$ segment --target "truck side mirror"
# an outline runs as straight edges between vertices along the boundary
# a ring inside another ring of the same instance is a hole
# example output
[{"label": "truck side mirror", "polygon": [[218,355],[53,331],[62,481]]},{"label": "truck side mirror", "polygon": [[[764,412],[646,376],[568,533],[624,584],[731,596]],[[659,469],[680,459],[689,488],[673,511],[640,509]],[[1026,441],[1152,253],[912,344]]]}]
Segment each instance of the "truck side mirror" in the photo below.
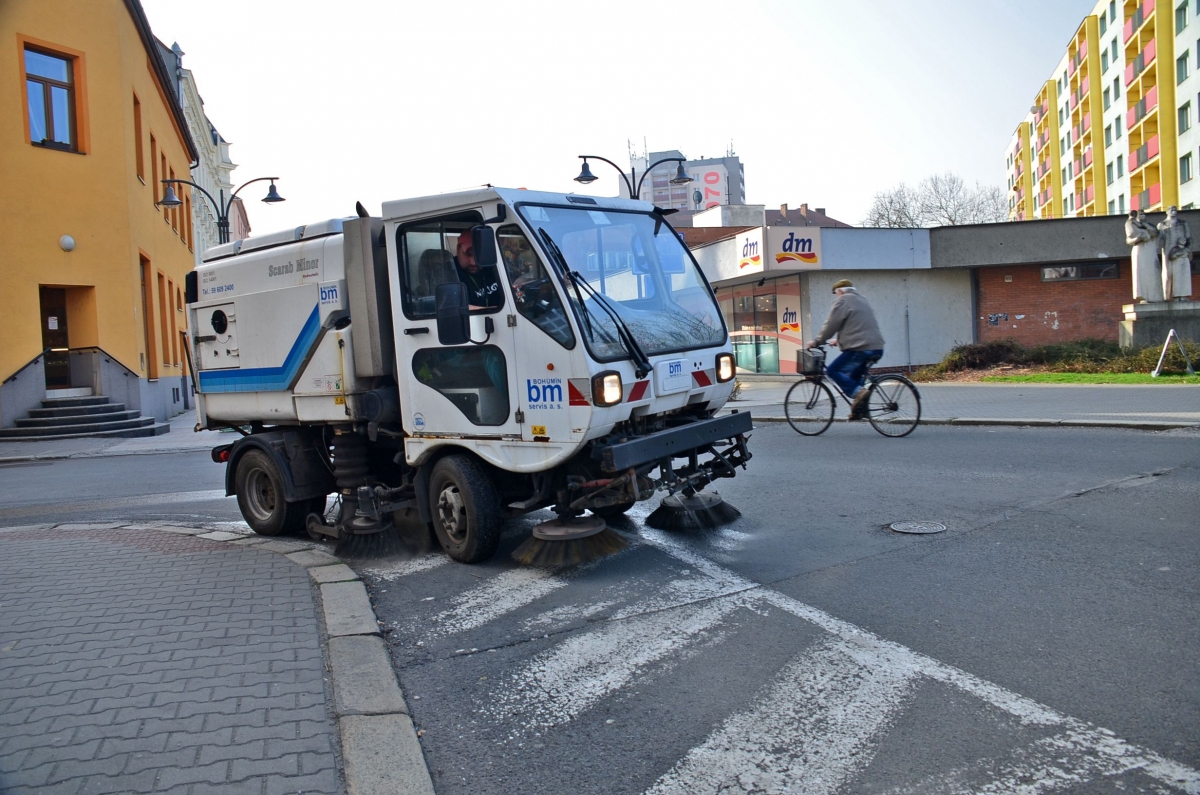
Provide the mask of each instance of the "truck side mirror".
[{"label": "truck side mirror", "polygon": [[469,341],[469,307],[466,286],[460,282],[450,282],[437,285],[435,295],[437,331],[439,344],[450,346],[463,344]]},{"label": "truck side mirror", "polygon": [[479,267],[494,267],[497,263],[496,243],[494,230],[490,227],[485,225],[479,225],[472,228],[472,240],[476,262]]}]

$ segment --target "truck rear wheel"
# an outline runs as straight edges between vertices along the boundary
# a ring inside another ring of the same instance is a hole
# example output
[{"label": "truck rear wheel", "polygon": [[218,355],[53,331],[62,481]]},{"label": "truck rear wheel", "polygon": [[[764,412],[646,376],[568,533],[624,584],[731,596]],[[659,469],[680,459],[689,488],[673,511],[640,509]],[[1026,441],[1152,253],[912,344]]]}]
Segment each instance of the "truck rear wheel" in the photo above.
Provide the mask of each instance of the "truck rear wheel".
[{"label": "truck rear wheel", "polygon": [[436,536],[443,549],[454,559],[466,563],[475,563],[488,560],[494,555],[499,544],[501,532],[500,502],[493,484],[485,471],[474,459],[464,455],[449,455],[435,463],[430,476],[430,504]]},{"label": "truck rear wheel", "polygon": [[270,457],[260,450],[249,450],[238,460],[235,478],[238,505],[244,519],[254,532],[261,535],[270,536],[297,532],[303,528],[306,515],[311,508],[310,499],[291,504],[285,501],[282,475]]}]

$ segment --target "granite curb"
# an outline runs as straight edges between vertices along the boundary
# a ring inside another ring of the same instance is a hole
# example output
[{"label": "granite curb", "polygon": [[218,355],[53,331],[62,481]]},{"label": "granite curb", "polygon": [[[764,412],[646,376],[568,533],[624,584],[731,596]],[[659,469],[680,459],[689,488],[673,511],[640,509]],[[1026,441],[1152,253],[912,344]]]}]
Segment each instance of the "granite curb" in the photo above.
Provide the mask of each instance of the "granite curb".
[{"label": "granite curb", "polygon": [[316,544],[290,539],[273,539],[166,523],[109,522],[46,523],[0,529],[4,533],[32,530],[100,530],[131,529],[154,530],[271,551],[306,569],[318,594],[325,630],[323,651],[333,688],[332,706],[340,735],[344,777],[349,795],[434,795],[433,785],[409,711],[396,677],[365,587],[358,575],[339,559],[317,548]]}]

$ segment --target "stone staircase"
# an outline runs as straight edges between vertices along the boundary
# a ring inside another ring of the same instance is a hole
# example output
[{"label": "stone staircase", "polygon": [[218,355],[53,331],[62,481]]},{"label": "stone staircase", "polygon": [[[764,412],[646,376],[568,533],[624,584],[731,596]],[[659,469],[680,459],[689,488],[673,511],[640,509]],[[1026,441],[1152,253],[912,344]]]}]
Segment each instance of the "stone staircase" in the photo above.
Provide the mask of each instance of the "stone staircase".
[{"label": "stone staircase", "polygon": [[29,410],[29,417],[15,420],[15,427],[0,429],[0,440],[27,441],[89,437],[119,437],[130,438],[162,435],[170,431],[170,423],[159,423],[152,417],[142,417],[139,410],[127,410],[124,403],[112,403],[108,397],[93,395],[90,387],[47,391],[48,397],[41,401],[42,407]]}]

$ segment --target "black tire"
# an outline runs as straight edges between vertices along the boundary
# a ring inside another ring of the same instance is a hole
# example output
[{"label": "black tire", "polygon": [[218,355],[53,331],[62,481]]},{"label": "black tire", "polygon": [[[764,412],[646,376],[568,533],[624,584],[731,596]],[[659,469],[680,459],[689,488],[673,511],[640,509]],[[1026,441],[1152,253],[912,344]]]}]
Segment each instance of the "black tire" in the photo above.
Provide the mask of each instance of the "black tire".
[{"label": "black tire", "polygon": [[601,518],[606,519],[614,518],[625,514],[634,506],[634,502],[612,505],[596,508],[590,508],[592,514]]},{"label": "black tire", "polygon": [[285,501],[282,475],[269,455],[260,450],[248,450],[238,461],[235,476],[238,505],[244,519],[255,533],[267,536],[301,532],[312,501],[307,499],[292,504]]},{"label": "black tire", "polygon": [[889,437],[898,438],[906,436],[912,432],[919,423],[921,412],[920,398],[918,390],[908,379],[898,375],[884,375],[873,380],[866,401],[866,414],[872,426],[881,434]]},{"label": "black tire", "polygon": [[807,377],[795,383],[788,391],[784,403],[785,415],[792,428],[802,435],[815,436],[824,432],[833,421],[835,406],[834,396],[823,382],[813,378]]},{"label": "black tire", "polygon": [[467,455],[453,454],[440,459],[434,466],[430,475],[430,504],[435,534],[442,548],[455,560],[465,563],[485,562],[494,555],[499,545],[502,527],[500,502],[492,481],[481,465]]}]

